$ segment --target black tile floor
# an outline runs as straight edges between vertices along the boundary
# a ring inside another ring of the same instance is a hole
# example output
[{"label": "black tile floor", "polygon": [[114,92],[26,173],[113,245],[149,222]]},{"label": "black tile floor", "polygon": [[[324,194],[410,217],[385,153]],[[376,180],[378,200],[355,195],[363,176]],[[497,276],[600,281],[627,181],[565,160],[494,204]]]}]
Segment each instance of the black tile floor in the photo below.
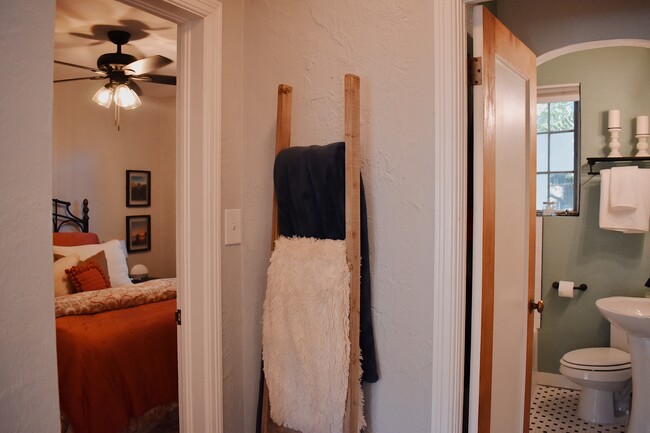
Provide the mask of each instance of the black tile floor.
[{"label": "black tile floor", "polygon": [[579,419],[576,414],[578,405],[578,401],[580,392],[576,390],[546,386],[537,385],[531,406],[530,423],[530,432],[539,433],[550,433],[554,432],[573,433],[608,433],[613,432],[624,433],[626,425],[603,425],[588,423]]}]

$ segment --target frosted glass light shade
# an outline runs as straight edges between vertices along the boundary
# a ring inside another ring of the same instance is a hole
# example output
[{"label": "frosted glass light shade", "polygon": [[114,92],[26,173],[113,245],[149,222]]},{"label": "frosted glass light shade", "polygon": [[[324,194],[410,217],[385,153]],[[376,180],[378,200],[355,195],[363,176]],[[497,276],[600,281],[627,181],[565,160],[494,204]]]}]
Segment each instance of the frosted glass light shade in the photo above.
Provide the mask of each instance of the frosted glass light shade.
[{"label": "frosted glass light shade", "polygon": [[121,84],[116,87],[115,92],[114,99],[116,104],[120,107],[126,109],[133,109],[138,107],[141,105],[141,101],[137,94],[125,84]]},{"label": "frosted glass light shade", "polygon": [[110,107],[113,97],[113,92],[112,88],[108,85],[107,85],[100,88],[95,94],[92,99],[92,101],[106,108]]}]

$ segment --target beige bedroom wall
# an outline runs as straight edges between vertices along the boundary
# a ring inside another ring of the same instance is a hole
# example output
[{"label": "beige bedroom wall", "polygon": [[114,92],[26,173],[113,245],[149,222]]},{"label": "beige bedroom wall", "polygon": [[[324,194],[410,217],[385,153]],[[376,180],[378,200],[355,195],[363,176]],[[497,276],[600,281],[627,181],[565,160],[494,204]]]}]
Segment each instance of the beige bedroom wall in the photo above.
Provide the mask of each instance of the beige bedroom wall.
[{"label": "beige bedroom wall", "polygon": [[[101,242],[113,239],[126,239],[126,215],[151,215],[151,252],[130,253],[127,259],[130,268],[140,262],[148,267],[150,277],[175,277],[175,98],[160,98],[144,95],[142,105],[135,110],[121,111],[121,127],[119,131],[114,124],[113,108],[106,109],[90,101],[99,85],[97,81],[77,82],[57,83],[54,88],[52,155],[52,191],[53,197],[72,202],[74,212],[79,214],[83,198],[89,199],[90,231],[98,233]],[[151,170],[151,207],[126,208],[126,170]]]},{"label": "beige bedroom wall", "polygon": [[[152,102],[157,102],[160,108],[160,141],[161,163],[160,170],[161,176],[161,206],[159,215],[161,224],[160,229],[160,244],[153,253],[162,253],[160,260],[160,274],[151,272],[151,276],[176,276],[176,168],[176,97],[163,98],[153,99]],[[135,254],[131,259],[131,263],[135,263]]]}]

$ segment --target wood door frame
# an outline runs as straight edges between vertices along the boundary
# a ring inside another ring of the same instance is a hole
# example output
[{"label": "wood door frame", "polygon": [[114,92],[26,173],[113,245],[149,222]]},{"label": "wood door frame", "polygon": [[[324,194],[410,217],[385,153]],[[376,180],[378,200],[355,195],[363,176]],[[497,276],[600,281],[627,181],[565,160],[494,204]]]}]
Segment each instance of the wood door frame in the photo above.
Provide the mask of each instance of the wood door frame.
[{"label": "wood door frame", "polygon": [[182,310],[182,325],[178,327],[180,432],[208,432],[221,433],[223,429],[222,328],[221,285],[221,114],[222,10],[222,4],[216,0],[117,0],[176,23],[178,35],[177,49],[178,57],[176,111],[177,182],[176,187],[177,206],[176,223],[178,308]]}]

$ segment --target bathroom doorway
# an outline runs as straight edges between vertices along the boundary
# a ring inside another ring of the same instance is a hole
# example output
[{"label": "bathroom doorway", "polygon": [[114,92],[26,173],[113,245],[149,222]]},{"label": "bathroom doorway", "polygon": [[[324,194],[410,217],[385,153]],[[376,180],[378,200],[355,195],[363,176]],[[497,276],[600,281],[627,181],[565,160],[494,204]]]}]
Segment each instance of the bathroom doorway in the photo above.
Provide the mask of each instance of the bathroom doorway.
[{"label": "bathroom doorway", "polygon": [[[538,85],[579,83],[581,90],[580,131],[580,214],[543,217],[543,231],[538,260],[539,265],[538,284],[545,307],[540,329],[535,331],[536,349],[534,377],[544,391],[539,396],[540,416],[561,420],[564,415],[559,408],[543,410],[551,393],[561,393],[565,405],[571,407],[578,394],[569,394],[578,387],[559,373],[560,359],[565,353],[581,348],[609,346],[609,324],[596,309],[595,300],[610,296],[644,296],[644,284],[650,272],[649,258],[650,244],[645,235],[630,235],[604,230],[599,228],[600,177],[589,173],[586,157],[606,156],[608,150],[607,111],[616,108],[622,113],[621,154],[630,155],[634,150],[634,117],[647,113],[647,99],[650,94],[640,83],[650,72],[650,41],[615,40],[588,43],[565,47],[541,56],[538,61]],[[559,280],[572,281],[577,286],[585,283],[587,291],[574,290],[572,298],[561,297],[552,284]],[[573,424],[589,429],[590,425]]]}]

